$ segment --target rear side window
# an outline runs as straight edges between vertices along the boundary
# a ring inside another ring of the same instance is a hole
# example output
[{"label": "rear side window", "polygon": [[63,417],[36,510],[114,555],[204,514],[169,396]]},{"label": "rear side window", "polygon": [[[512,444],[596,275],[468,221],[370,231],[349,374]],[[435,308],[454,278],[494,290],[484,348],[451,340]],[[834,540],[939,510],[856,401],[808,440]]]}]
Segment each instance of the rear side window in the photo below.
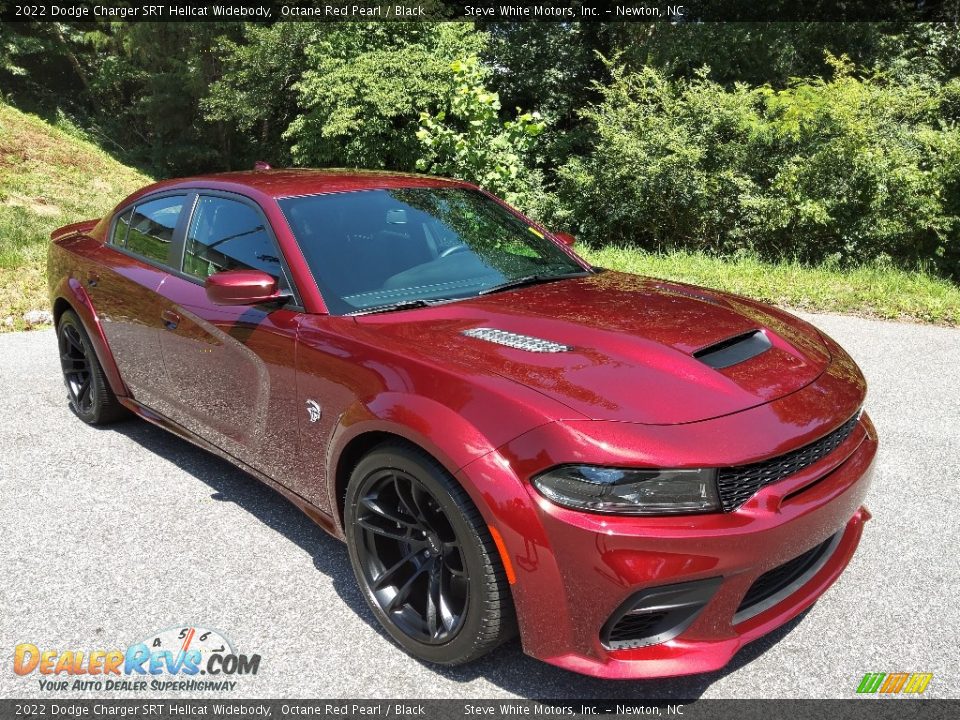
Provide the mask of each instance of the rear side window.
[{"label": "rear side window", "polygon": [[254,269],[268,273],[277,279],[279,288],[287,290],[288,286],[283,272],[278,250],[264,225],[264,220],[258,212],[246,204],[225,198],[212,196],[199,196],[186,237],[182,272],[203,280],[213,273],[226,270]]},{"label": "rear side window", "polygon": [[126,244],[127,234],[134,208],[131,207],[121,215],[117,219],[113,229],[111,240],[111,244],[124,248]]},{"label": "rear side window", "polygon": [[169,250],[184,202],[184,196],[169,196],[137,205],[134,210],[126,236],[125,247],[130,251],[149,259],[163,263],[168,263]]}]

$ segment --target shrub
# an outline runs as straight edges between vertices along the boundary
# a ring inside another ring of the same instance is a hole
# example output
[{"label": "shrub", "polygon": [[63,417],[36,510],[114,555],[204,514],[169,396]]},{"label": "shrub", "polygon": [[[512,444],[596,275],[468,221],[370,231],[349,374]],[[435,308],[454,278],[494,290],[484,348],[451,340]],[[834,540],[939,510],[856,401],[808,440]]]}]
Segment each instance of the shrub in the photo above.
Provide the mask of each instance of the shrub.
[{"label": "shrub", "polygon": [[829,80],[794,80],[785,90],[738,85],[727,89],[710,80],[706,68],[689,80],[671,80],[650,67],[634,74],[613,66],[611,84],[598,88],[603,100],[583,112],[597,134],[594,149],[588,156],[573,159],[560,168],[562,202],[571,210],[566,220],[576,219],[581,237],[594,244],[634,244],[660,250],[683,248],[729,254],[747,250],[769,258],[793,258],[810,262],[834,261],[843,264],[885,259],[913,265],[924,264],[942,273],[960,277],[960,162],[960,101],[960,84],[925,83],[894,84],[881,75],[858,76],[846,58],[827,57],[835,72]]}]

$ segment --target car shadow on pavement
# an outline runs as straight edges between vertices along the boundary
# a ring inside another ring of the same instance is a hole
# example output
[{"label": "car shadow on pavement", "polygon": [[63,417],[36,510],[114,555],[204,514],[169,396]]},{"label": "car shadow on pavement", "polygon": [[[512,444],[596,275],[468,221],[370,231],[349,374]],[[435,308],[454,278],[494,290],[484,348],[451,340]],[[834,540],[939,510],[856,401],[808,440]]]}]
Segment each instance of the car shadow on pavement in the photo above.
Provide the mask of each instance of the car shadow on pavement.
[{"label": "car shadow on pavement", "polygon": [[[278,493],[228,462],[168,432],[139,419],[132,419],[105,428],[122,434],[208,485],[213,491],[213,500],[233,503],[296,544],[313,558],[315,567],[330,578],[334,588],[343,601],[387,642],[393,642],[375,619],[358,589],[344,544],[329,535]],[[716,681],[748,664],[782,640],[803,620],[805,613],[743,648],[725,668],[717,672],[666,679],[622,681],[597,679],[570,672],[533,659],[522,653],[519,641],[514,640],[472,664],[452,668],[423,663],[423,667],[450,681],[465,683],[481,678],[513,694],[532,699],[574,699],[690,701],[698,699]]]}]

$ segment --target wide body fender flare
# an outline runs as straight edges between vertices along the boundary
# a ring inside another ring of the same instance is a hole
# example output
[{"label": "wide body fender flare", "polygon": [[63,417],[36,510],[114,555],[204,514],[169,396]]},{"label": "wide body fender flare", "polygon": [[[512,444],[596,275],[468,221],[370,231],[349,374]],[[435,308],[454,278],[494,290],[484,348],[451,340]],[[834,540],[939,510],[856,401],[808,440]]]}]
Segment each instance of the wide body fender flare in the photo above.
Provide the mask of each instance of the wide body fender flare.
[{"label": "wide body fender flare", "polygon": [[95,353],[113,393],[118,397],[128,397],[129,392],[124,383],[101,325],[100,320],[84,287],[77,279],[70,277],[63,279],[53,290],[51,295],[55,309],[58,300],[63,299],[79,317],[93,346]]}]

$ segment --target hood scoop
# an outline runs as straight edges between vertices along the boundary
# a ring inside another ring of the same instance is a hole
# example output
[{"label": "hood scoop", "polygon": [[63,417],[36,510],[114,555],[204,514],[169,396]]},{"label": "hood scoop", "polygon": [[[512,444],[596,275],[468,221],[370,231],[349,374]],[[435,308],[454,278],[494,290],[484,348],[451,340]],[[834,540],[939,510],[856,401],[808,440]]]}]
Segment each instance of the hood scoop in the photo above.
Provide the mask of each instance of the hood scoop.
[{"label": "hood scoop", "polygon": [[695,352],[693,356],[710,367],[718,370],[738,364],[750,359],[768,350],[773,345],[764,330],[754,330],[722,341]]},{"label": "hood scoop", "polygon": [[463,331],[463,335],[495,344],[535,353],[554,353],[570,351],[572,347],[532,336],[524,335],[486,327],[481,327]]}]

